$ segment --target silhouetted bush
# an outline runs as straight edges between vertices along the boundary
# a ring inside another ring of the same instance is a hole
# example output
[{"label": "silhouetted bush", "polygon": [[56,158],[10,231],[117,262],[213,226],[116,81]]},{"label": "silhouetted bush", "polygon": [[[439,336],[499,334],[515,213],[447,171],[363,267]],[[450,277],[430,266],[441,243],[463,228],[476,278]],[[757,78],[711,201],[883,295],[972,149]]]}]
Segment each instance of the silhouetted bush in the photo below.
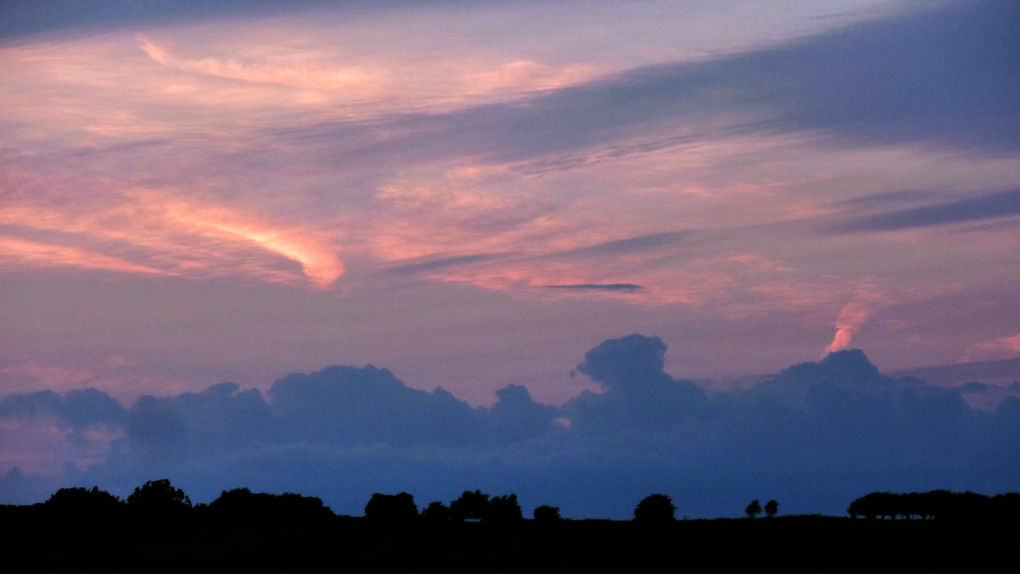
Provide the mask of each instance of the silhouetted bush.
[{"label": "silhouetted bush", "polygon": [[745,513],[747,517],[753,519],[762,512],[762,508],[758,500],[754,499],[745,509]]},{"label": "silhouetted bush", "polygon": [[646,524],[658,524],[669,523],[675,521],[674,515],[676,508],[672,503],[670,497],[660,494],[653,494],[642,500],[636,507],[634,511],[634,521]]},{"label": "silhouetted bush", "polygon": [[772,517],[776,515],[778,511],[778,504],[776,500],[771,499],[765,504],[764,509],[767,517]]}]

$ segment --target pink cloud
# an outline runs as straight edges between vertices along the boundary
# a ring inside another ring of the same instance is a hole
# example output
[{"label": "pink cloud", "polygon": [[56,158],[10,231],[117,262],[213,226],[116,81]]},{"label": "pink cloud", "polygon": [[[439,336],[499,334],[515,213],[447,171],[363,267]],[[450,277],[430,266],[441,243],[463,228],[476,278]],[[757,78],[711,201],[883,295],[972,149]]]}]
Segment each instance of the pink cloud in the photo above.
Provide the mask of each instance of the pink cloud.
[{"label": "pink cloud", "polygon": [[963,361],[996,359],[1009,358],[1016,356],[1020,356],[1020,332],[1014,335],[978,342],[970,347],[964,357]]},{"label": "pink cloud", "polygon": [[825,350],[825,354],[848,349],[865,324],[870,320],[880,306],[889,303],[888,297],[881,293],[874,284],[865,284],[859,290],[854,299],[842,308],[836,321],[836,331],[833,340]]},{"label": "pink cloud", "polygon": [[164,271],[122,260],[117,258],[70,247],[17,239],[0,237],[0,259],[5,265],[13,268],[20,267],[38,268],[45,267],[67,267],[81,269],[104,270],[126,273],[155,274],[167,274]]},{"label": "pink cloud", "polygon": [[123,429],[105,426],[94,426],[79,432],[62,427],[50,419],[2,418],[0,422],[0,472],[6,472],[16,467],[29,474],[48,475],[62,474],[69,465],[81,471],[106,461],[126,436]]},{"label": "pink cloud", "polygon": [[6,205],[0,208],[0,224],[62,234],[48,242],[0,236],[0,255],[13,267],[65,267],[83,269],[103,269],[117,272],[188,276],[207,274],[237,274],[254,276],[267,281],[291,283],[301,282],[302,277],[274,266],[274,258],[281,257],[297,263],[310,284],[321,289],[328,287],[344,274],[344,267],[330,233],[232,209],[183,199],[173,190],[134,188],[118,191],[108,190],[67,203],[56,193],[28,195],[11,194]]}]

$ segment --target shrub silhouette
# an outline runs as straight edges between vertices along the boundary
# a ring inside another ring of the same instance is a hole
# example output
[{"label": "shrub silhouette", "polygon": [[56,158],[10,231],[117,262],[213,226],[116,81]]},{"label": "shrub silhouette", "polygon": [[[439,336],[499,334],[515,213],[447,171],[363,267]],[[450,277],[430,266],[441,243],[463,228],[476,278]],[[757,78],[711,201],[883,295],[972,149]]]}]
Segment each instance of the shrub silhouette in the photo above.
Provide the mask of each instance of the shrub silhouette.
[{"label": "shrub silhouette", "polygon": [[776,500],[771,499],[765,504],[764,509],[767,517],[772,517],[776,515],[778,511],[778,504]]},{"label": "shrub silhouette", "polygon": [[762,512],[762,508],[758,500],[754,499],[745,509],[745,512],[748,518],[754,518]]},{"label": "shrub silhouette", "polygon": [[670,497],[660,494],[653,494],[642,500],[636,507],[634,511],[634,521],[646,524],[658,524],[667,523],[675,521],[674,515],[676,508],[672,503]]},{"label": "shrub silhouette", "polygon": [[534,519],[536,522],[545,523],[553,522],[561,520],[560,509],[549,505],[543,505],[534,509],[533,514]]}]

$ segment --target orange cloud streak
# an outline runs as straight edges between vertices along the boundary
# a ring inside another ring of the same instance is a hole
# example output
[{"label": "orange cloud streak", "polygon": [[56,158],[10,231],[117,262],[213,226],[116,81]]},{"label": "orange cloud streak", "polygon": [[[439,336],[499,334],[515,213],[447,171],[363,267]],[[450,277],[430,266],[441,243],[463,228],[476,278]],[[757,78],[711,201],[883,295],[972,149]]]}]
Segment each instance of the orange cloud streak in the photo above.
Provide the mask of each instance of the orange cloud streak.
[{"label": "orange cloud streak", "polygon": [[117,258],[68,247],[10,238],[0,237],[0,261],[12,266],[47,267],[68,267],[86,269],[106,270],[129,273],[156,274],[165,274],[164,271],[141,265],[134,264]]},{"label": "orange cloud streak", "polygon": [[[156,190],[129,190],[91,197],[83,204],[70,204],[37,198],[34,203],[24,201],[0,208],[0,223],[62,234],[51,243],[0,236],[0,256],[13,266],[65,267],[167,275],[189,275],[197,272],[252,275],[268,281],[292,283],[301,278],[290,271],[274,268],[269,253],[299,263],[309,283],[324,290],[344,274],[344,266],[329,238],[336,235],[275,221],[234,210],[176,199]],[[132,262],[118,254],[117,250],[131,252]]]}]

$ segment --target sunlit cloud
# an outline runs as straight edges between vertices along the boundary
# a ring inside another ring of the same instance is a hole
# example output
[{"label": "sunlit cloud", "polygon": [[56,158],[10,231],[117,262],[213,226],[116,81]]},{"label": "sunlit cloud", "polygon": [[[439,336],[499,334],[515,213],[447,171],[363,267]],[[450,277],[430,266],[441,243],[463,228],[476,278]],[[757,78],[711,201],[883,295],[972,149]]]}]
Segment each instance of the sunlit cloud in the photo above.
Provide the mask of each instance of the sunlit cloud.
[{"label": "sunlit cloud", "polygon": [[95,377],[95,372],[91,369],[60,365],[46,365],[34,360],[26,362],[0,366],[0,374],[24,377],[32,380],[36,387],[32,389],[17,389],[22,391],[27,390],[50,389],[65,389],[78,388]]},{"label": "sunlit cloud", "polygon": [[118,445],[127,438],[122,428],[103,425],[77,430],[58,423],[51,416],[38,419],[0,417],[0,472],[6,472],[16,467],[29,474],[56,475],[72,469],[82,471],[107,461]]},{"label": "sunlit cloud", "polygon": [[170,52],[165,48],[146,38],[139,38],[139,46],[156,63],[183,71],[254,83],[276,84],[286,86],[335,91],[363,91],[381,83],[379,79],[359,68],[332,70],[256,65],[247,65],[235,59],[220,60],[209,58],[198,60],[189,60],[180,58]]},{"label": "sunlit cloud", "polygon": [[37,268],[52,267],[64,267],[82,269],[104,270],[128,273],[155,274],[165,274],[161,270],[135,264],[116,258],[68,247],[10,238],[0,237],[0,259],[5,266]]},{"label": "sunlit cloud", "polygon": [[1008,358],[1020,356],[1020,332],[1015,335],[1009,336],[979,342],[975,344],[969,349],[964,358],[966,360],[983,360]]},{"label": "sunlit cloud", "polygon": [[305,274],[314,285],[320,288],[327,288],[344,273],[344,267],[337,254],[336,248],[307,230],[298,230],[276,225],[224,209],[194,206],[181,202],[163,203],[169,219],[194,229],[198,234],[221,237],[228,241],[242,240],[251,242],[263,249],[300,263]]},{"label": "sunlit cloud", "polygon": [[[165,275],[219,274],[235,272],[277,282],[297,282],[301,277],[273,262],[275,256],[297,263],[310,283],[319,288],[327,288],[345,272],[337,248],[324,233],[224,208],[189,202],[169,194],[147,189],[130,189],[117,193],[106,193],[78,203],[26,201],[13,195],[9,204],[0,208],[0,224],[23,230],[57,233],[51,242],[0,236],[0,253],[12,266],[63,267]],[[119,251],[127,257],[115,257]]]},{"label": "sunlit cloud", "polygon": [[849,349],[854,339],[865,325],[872,317],[881,304],[888,303],[887,298],[877,291],[874,285],[866,285],[860,289],[856,297],[842,308],[836,321],[836,331],[833,340],[824,352],[826,354],[843,350]]}]

